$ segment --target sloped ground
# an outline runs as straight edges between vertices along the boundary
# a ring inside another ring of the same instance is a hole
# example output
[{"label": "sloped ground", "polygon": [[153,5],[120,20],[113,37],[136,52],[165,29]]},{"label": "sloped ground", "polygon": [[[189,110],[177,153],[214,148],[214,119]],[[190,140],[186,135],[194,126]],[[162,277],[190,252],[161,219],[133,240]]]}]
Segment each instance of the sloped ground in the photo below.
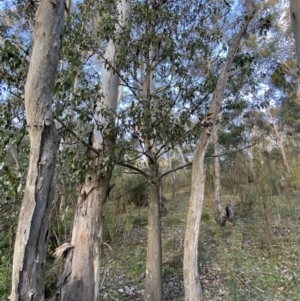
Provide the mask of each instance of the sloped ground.
[{"label": "sloped ground", "polygon": [[[235,206],[237,218],[233,228],[220,228],[213,219],[213,202],[207,202],[204,207],[199,248],[199,264],[204,300],[216,300],[293,301],[300,300],[300,206],[296,195],[291,195],[287,197],[272,197],[265,201],[267,207],[263,206],[261,198],[249,207],[239,203]],[[115,227],[123,228],[110,232],[116,234],[103,247],[101,276],[102,280],[100,300],[143,300],[143,293],[146,247],[146,235],[147,207],[139,210],[133,208],[129,213],[120,215],[121,222]],[[186,215],[188,206],[189,192],[180,191],[174,200],[166,203],[170,214],[162,220],[164,301],[180,301],[184,299],[182,268],[183,244]]]}]

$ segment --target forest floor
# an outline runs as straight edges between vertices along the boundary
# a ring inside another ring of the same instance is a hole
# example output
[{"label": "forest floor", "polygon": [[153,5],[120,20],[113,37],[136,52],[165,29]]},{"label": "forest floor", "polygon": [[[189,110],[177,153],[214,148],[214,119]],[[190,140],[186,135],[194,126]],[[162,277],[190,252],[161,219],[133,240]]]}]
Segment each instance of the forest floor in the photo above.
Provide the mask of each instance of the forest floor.
[{"label": "forest floor", "polygon": [[[260,198],[255,198],[241,202],[235,201],[235,210],[236,216],[235,225],[231,228],[220,228],[215,221],[212,200],[206,200],[203,210],[199,246],[199,268],[203,293],[203,300],[222,301],[232,300],[275,301],[295,301],[300,300],[300,213],[299,199],[296,194]],[[143,293],[147,235],[147,207],[139,209],[133,206],[125,213],[114,216],[110,209],[106,210],[104,236],[106,241],[103,245],[101,268],[101,287],[100,300],[143,300]],[[184,300],[182,265],[183,261],[183,245],[186,219],[189,197],[189,192],[185,190],[180,190],[171,202],[171,195],[165,194],[168,200],[165,204],[169,212],[168,216],[162,219],[163,265],[163,288],[165,301],[179,301]]]}]

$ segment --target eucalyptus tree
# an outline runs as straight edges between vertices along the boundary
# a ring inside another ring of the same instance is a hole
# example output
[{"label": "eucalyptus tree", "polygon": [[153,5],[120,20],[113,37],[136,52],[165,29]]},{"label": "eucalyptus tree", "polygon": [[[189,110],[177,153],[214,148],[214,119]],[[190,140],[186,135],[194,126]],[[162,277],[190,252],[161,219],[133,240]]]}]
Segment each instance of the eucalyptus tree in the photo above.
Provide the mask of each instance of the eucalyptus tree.
[{"label": "eucalyptus tree", "polygon": [[[216,154],[220,152],[216,149],[218,143],[225,153],[231,150],[239,145],[242,149],[245,145],[240,145],[244,142],[242,131],[247,129],[241,125],[241,114],[247,115],[247,112],[267,107],[272,99],[277,99],[282,96],[278,88],[270,89],[270,86],[275,86],[272,82],[274,68],[277,78],[282,76],[277,66],[280,61],[287,57],[286,52],[281,50],[289,47],[290,42],[286,33],[287,27],[286,17],[287,17],[286,7],[279,1],[263,1],[256,5],[256,24],[252,26],[242,44],[243,52],[239,52],[234,59],[231,69],[231,74],[228,81],[227,91],[225,91],[224,98],[221,109],[221,117],[222,121],[219,125],[219,135],[214,137],[214,146]],[[221,218],[219,219],[225,221],[224,208],[220,201],[219,184],[217,184],[220,177],[216,175],[216,203]],[[231,156],[223,161],[224,164],[229,163],[233,157]],[[214,158],[216,170],[218,170],[218,158]],[[267,93],[263,96],[258,97],[258,95],[263,95],[266,90],[273,91]]]},{"label": "eucalyptus tree", "polygon": [[[96,12],[96,8],[93,1],[86,1],[77,5],[66,25],[63,46],[60,58],[60,65],[54,89],[54,115],[61,139],[58,155],[58,167],[55,180],[58,192],[62,200],[67,200],[68,205],[72,205],[71,199],[75,197],[76,191],[75,187],[85,176],[92,164],[91,156],[87,154],[86,147],[92,148],[88,141],[89,132],[91,132],[92,109],[99,95],[99,59],[95,58],[96,44],[99,48],[106,44],[94,41],[94,27]],[[28,16],[19,24],[20,13],[25,11],[26,4],[22,9],[14,10],[8,14],[17,20],[3,27],[6,29],[1,32],[4,43],[1,49],[1,67],[0,72],[4,75],[1,82],[1,94],[7,96],[1,105],[5,109],[0,113],[5,117],[14,116],[12,120],[4,119],[1,125],[2,140],[4,147],[0,157],[5,159],[1,174],[1,188],[10,187],[11,194],[21,196],[23,188],[22,173],[27,166],[20,160],[27,148],[28,142],[24,133],[26,128],[24,124],[24,115],[22,87],[25,81],[24,70],[28,64],[28,59],[31,47],[31,36],[27,26],[19,30],[28,20]],[[8,156],[9,152],[13,152],[16,163],[8,165],[11,160]],[[21,167],[13,169],[15,164]],[[9,36],[14,28],[14,35]],[[54,230],[50,229],[49,234]]]},{"label": "eucalyptus tree", "polygon": [[89,149],[89,154],[93,163],[90,168],[90,172],[86,176],[80,187],[77,206],[74,219],[71,243],[63,246],[68,248],[63,249],[66,253],[65,269],[58,282],[59,291],[61,300],[97,300],[99,288],[100,256],[103,208],[109,193],[109,186],[113,165],[113,155],[114,143],[116,135],[115,124],[116,113],[118,104],[119,84],[119,72],[118,57],[121,47],[125,44],[124,33],[128,36],[128,28],[130,20],[130,1],[124,0],[117,0],[112,5],[117,8],[116,29],[114,35],[110,37],[103,58],[100,80],[100,88],[98,98],[95,109],[93,113],[94,121],[94,126],[91,137]]},{"label": "eucalyptus tree", "polygon": [[31,40],[32,33],[25,12],[26,3],[7,3],[1,3],[0,14],[0,163],[0,209],[1,215],[0,219],[1,235],[0,233],[1,244],[0,251],[2,255],[2,262],[0,272],[0,296],[9,295],[11,288],[11,273],[13,252],[12,252],[21,201],[23,197],[23,189],[25,184],[29,153],[29,140],[26,134],[26,123],[23,100],[25,81],[29,64],[28,59],[31,47]]},{"label": "eucalyptus tree", "polygon": [[34,43],[25,88],[25,108],[30,141],[30,159],[26,185],[20,213],[14,251],[11,300],[44,300],[44,290],[43,275],[47,246],[47,237],[52,199],[51,195],[56,156],[58,145],[58,139],[53,118],[52,107],[52,101],[54,85],[60,54],[64,20],[65,6],[62,0],[54,3],[44,0],[40,4],[36,14],[34,32]]},{"label": "eucalyptus tree", "polygon": [[[119,132],[126,159],[118,163],[128,168],[132,168],[141,173],[148,183],[148,200],[149,206],[146,272],[144,300],[162,300],[163,296],[162,281],[160,211],[160,199],[159,192],[162,178],[172,170],[164,172],[161,169],[161,162],[165,154],[181,145],[194,143],[197,132],[201,131],[201,125],[199,120],[214,88],[216,79],[208,67],[207,59],[214,50],[206,45],[218,45],[220,41],[220,36],[212,34],[213,28],[211,23],[206,23],[207,11],[204,11],[205,1],[177,1],[147,2],[136,1],[133,7],[133,28],[134,36],[129,45],[130,50],[127,55],[128,66],[121,79],[129,91],[118,114],[122,120]],[[211,16],[214,10],[218,10],[218,6],[215,2],[209,5]],[[147,166],[143,169],[138,166],[142,158],[146,158]]]},{"label": "eucalyptus tree", "polygon": [[235,56],[239,48],[241,40],[245,34],[249,23],[253,17],[254,11],[252,0],[246,0],[245,5],[245,13],[240,24],[238,22],[238,28],[237,32],[233,34],[227,50],[224,64],[219,75],[210,105],[203,121],[204,128],[195,148],[192,171],[192,186],[185,237],[184,248],[184,266],[183,264],[184,274],[185,300],[191,301],[202,299],[201,294],[201,289],[197,261],[199,233],[200,227],[200,221],[204,196],[205,179],[204,164],[204,158],[216,118],[220,110],[226,85],[230,74],[230,70]]},{"label": "eucalyptus tree", "polygon": [[[222,199],[222,192],[221,174],[220,156],[222,156],[222,165],[229,165],[234,162],[237,154],[246,148],[250,147],[251,143],[247,137],[246,129],[242,121],[242,115],[251,109],[252,104],[245,97],[250,89],[255,88],[256,82],[256,78],[255,67],[257,59],[257,55],[254,51],[253,55],[244,51],[235,56],[231,68],[231,73],[226,90],[223,97],[221,109],[214,128],[212,136],[212,145],[214,156],[214,175],[215,197],[215,204],[218,223],[223,226],[226,224],[227,217],[226,212],[226,205]],[[225,179],[230,179],[227,175]],[[226,167],[226,174],[228,172]],[[236,189],[236,187],[231,188]]]},{"label": "eucalyptus tree", "polygon": [[224,225],[226,221],[226,209],[222,202],[221,197],[221,174],[220,161],[219,154],[220,156],[219,149],[219,148],[218,125],[216,124],[214,128],[213,135],[214,158],[214,179],[215,199],[215,203],[217,214],[217,219],[220,225]]},{"label": "eucalyptus tree", "polygon": [[[296,41],[297,57],[298,59],[297,29],[298,25],[297,17],[297,13],[299,6],[295,1],[290,1],[290,15],[288,12],[288,4],[277,1],[271,5],[267,6],[265,10],[260,11],[260,36],[255,39],[255,45],[253,45],[253,41],[248,43],[249,46],[256,47],[259,58],[258,61],[257,71],[264,75],[261,78],[261,84],[257,88],[252,91],[253,100],[258,101],[265,107],[269,106],[272,107],[283,108],[296,101],[297,97],[298,84],[297,63],[294,58],[294,42],[292,38],[292,34],[290,28],[290,16],[292,19],[292,25],[294,36]],[[274,132],[278,139],[283,162],[287,173],[291,175],[291,171],[285,151],[284,142],[277,128],[276,122],[272,115],[270,108],[268,117],[270,121],[265,120],[265,123],[271,122]]]}]

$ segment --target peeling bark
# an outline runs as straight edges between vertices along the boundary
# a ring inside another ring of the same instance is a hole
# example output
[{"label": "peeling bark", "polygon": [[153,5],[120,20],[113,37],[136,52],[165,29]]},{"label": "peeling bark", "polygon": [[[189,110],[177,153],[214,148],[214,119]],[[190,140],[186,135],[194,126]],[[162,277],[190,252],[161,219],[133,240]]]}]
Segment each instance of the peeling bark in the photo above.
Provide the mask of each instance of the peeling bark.
[{"label": "peeling bark", "polygon": [[[116,71],[116,59],[119,46],[112,38],[108,44],[104,56],[105,61],[102,66],[100,81],[101,87],[100,92],[101,98],[98,102],[94,117],[96,121],[93,132],[92,148],[97,150],[98,154],[90,153],[93,158],[93,168],[80,189],[80,193],[74,219],[71,244],[75,247],[67,253],[64,272],[57,284],[58,289],[57,294],[57,299],[68,301],[80,301],[85,300],[90,301],[94,301],[98,300],[99,287],[100,259],[100,253],[102,234],[102,224],[104,205],[107,199],[109,191],[109,184],[111,177],[113,166],[105,166],[105,171],[102,162],[103,157],[110,158],[113,154],[113,148],[115,136],[114,131],[114,126],[115,114],[118,106],[119,82],[119,77]],[[120,31],[123,26],[129,26],[130,10],[130,0],[116,0],[119,16],[119,24],[116,29]],[[110,129],[109,133],[104,133],[98,129],[98,125],[108,125]]]},{"label": "peeling bark", "polygon": [[87,178],[81,188],[74,220],[71,244],[75,249],[68,250],[64,272],[57,285],[61,287],[60,294],[60,300],[97,300],[99,287],[100,257],[100,249],[102,230],[102,221],[104,204],[106,200],[108,192],[110,178],[102,179],[99,176],[92,179]]},{"label": "peeling bark", "polygon": [[44,300],[44,268],[47,246],[47,239],[52,200],[52,182],[55,169],[56,157],[58,146],[58,137],[53,119],[52,108],[52,101],[55,78],[59,61],[61,45],[61,38],[63,31],[65,6],[63,0],[52,1],[48,0],[42,0],[37,12],[34,30],[34,41],[33,50],[28,72],[25,90],[25,107],[27,119],[27,124],[30,140],[30,158],[26,185],[20,213],[14,251],[11,300]]},{"label": "peeling bark", "polygon": [[204,127],[196,146],[194,153],[194,156],[192,168],[192,182],[191,193],[184,244],[184,258],[183,269],[184,277],[185,299],[187,301],[200,301],[202,295],[198,269],[198,246],[200,227],[200,222],[204,198],[205,180],[204,159],[206,151],[217,115],[219,112],[221,105],[225,88],[230,74],[230,70],[235,54],[238,49],[240,41],[246,31],[249,22],[253,15],[253,0],[246,0],[246,15],[239,31],[233,38],[229,47],[227,57],[217,82],[216,88],[206,116],[202,123]]}]

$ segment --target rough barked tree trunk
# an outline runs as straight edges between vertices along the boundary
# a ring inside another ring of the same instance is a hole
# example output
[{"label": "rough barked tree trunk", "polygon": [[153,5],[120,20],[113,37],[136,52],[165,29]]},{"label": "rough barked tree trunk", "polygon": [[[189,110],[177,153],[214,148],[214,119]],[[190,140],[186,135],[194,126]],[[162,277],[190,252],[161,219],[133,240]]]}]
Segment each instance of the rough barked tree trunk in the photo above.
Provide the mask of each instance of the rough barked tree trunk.
[{"label": "rough barked tree trunk", "polygon": [[296,52],[298,69],[298,73],[300,73],[300,4],[299,0],[290,0],[290,12],[292,27],[293,32],[295,40],[296,46]]},{"label": "rough barked tree trunk", "polygon": [[192,170],[192,182],[191,193],[184,244],[184,259],[183,268],[184,278],[185,300],[188,301],[197,301],[201,300],[201,287],[199,279],[198,264],[198,246],[201,214],[204,197],[205,180],[204,159],[206,151],[217,115],[220,109],[223,96],[230,72],[230,68],[241,39],[246,31],[249,22],[253,15],[253,0],[246,0],[246,15],[239,31],[233,38],[229,47],[226,60],[218,79],[216,88],[214,92],[212,100],[210,104],[208,112],[203,122],[204,127],[195,149]]},{"label": "rough barked tree trunk", "polygon": [[[61,300],[71,301],[94,301],[98,300],[100,264],[100,249],[102,230],[102,221],[104,205],[108,196],[109,190],[109,184],[113,166],[109,166],[103,165],[103,157],[110,158],[113,154],[113,146],[115,137],[114,132],[114,121],[118,103],[119,77],[116,71],[116,59],[119,46],[115,41],[111,39],[108,44],[104,57],[105,61],[102,66],[100,81],[101,87],[100,93],[102,97],[98,103],[94,116],[96,123],[93,133],[93,138],[92,147],[97,150],[98,154],[91,152],[91,156],[94,157],[92,170],[87,176],[81,187],[74,219],[71,244],[74,247],[67,250],[65,268],[63,273],[57,284]],[[120,28],[117,27],[117,31],[129,24],[130,12],[130,1],[122,0],[117,0]],[[105,134],[97,127],[103,125],[107,125],[109,129]]]},{"label": "rough barked tree trunk", "polygon": [[220,225],[224,225],[226,220],[226,211],[221,201],[221,187],[220,166],[219,150],[218,133],[218,126],[219,125],[215,124],[213,132],[213,136],[214,154],[214,168],[215,178],[214,182],[215,186],[215,205],[217,213],[217,218],[218,222]]},{"label": "rough barked tree trunk", "polygon": [[47,245],[47,237],[52,200],[51,196],[53,175],[55,170],[56,156],[58,145],[58,137],[53,119],[52,106],[53,89],[61,50],[61,41],[63,30],[65,6],[64,0],[42,0],[36,14],[34,30],[34,45],[28,72],[25,90],[25,105],[28,129],[30,140],[30,159],[24,195],[20,213],[14,251],[11,300],[39,300],[44,300],[44,268]]}]

